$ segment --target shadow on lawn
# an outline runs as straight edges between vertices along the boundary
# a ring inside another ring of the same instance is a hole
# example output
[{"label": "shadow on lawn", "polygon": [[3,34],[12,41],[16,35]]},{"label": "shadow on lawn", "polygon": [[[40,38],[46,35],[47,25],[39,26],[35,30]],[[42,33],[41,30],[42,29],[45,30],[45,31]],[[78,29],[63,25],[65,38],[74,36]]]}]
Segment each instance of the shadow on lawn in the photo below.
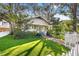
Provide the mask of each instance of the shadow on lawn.
[{"label": "shadow on lawn", "polygon": [[[62,55],[62,53],[64,53],[68,51],[68,48],[64,47],[64,46],[54,42],[50,40],[46,40],[45,38],[42,37],[36,37],[35,34],[33,35],[32,34],[27,34],[27,35],[25,39],[15,39],[14,41],[13,36],[10,36],[10,35],[6,36],[2,38],[0,38],[2,40],[4,39],[4,44],[6,42],[5,39],[6,39],[6,37],[7,37],[7,40],[9,40],[10,42],[8,42],[10,44],[11,42],[14,42],[11,44],[12,46],[9,46],[12,47],[11,50],[8,51],[8,49],[7,49],[7,52],[3,52],[2,55],[6,56],[13,55],[13,56],[15,55],[15,56],[20,56],[20,55],[23,55],[23,56],[36,55],[37,56],[43,55],[44,56],[44,55],[51,54],[51,55],[54,54],[56,56],[59,54],[59,55]],[[41,40],[39,42],[35,42],[39,40]],[[33,44],[30,44],[31,42],[34,42]],[[29,48],[29,45],[31,46],[31,48]],[[18,46],[19,45],[19,47],[16,47],[16,45]],[[16,44],[16,45],[12,45],[12,44]],[[13,48],[13,46],[17,48]],[[29,45],[26,45],[27,44],[29,43]],[[24,46],[22,46],[23,44]],[[24,49],[23,51],[22,49]],[[15,54],[14,52],[16,52]],[[12,52],[13,54],[11,54]],[[19,51],[17,52],[17,51]],[[45,39],[45,40],[44,40]],[[10,41],[11,40],[11,41]],[[23,42],[22,42],[23,41]],[[17,43],[17,44],[16,43]],[[24,44],[25,44],[25,45]],[[28,48],[29,48],[29,49]],[[32,54],[31,54],[32,53]]]}]

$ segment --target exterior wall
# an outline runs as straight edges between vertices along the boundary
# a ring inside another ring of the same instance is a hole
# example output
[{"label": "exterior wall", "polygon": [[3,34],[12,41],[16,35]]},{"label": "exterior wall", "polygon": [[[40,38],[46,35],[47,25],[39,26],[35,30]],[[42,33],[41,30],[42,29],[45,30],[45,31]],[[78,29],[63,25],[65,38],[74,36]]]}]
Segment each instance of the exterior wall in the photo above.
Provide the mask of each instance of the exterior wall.
[{"label": "exterior wall", "polygon": [[40,32],[44,32],[46,34],[48,29],[46,28],[49,28],[45,26],[33,25],[29,25],[29,29],[26,31],[33,31]]},{"label": "exterior wall", "polygon": [[52,25],[49,25],[48,28],[50,30],[52,30]]},{"label": "exterior wall", "polygon": [[47,31],[48,30],[52,28],[51,25],[50,25],[45,21],[41,19],[37,18],[32,19],[29,23],[28,21],[28,27],[29,27],[28,31],[33,31],[40,32],[44,32],[46,35]]}]

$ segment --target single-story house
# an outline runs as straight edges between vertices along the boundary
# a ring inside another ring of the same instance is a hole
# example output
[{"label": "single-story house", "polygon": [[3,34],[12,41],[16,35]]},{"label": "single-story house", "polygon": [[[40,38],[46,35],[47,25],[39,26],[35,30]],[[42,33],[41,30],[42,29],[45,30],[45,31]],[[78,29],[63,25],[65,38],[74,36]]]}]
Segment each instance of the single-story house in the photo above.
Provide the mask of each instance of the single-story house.
[{"label": "single-story house", "polygon": [[25,31],[30,31],[43,32],[45,34],[46,34],[48,30],[52,29],[52,26],[50,22],[47,22],[49,21],[41,17],[33,17],[33,19],[32,17],[28,23],[27,22],[28,26],[28,30]]}]

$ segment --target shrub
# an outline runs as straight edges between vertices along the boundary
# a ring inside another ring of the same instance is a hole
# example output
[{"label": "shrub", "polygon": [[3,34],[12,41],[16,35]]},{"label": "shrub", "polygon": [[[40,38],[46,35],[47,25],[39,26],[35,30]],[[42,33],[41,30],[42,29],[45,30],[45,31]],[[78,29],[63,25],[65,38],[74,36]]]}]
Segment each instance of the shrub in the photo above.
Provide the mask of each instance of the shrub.
[{"label": "shrub", "polygon": [[38,33],[34,32],[29,32],[19,31],[17,30],[14,35],[14,39],[23,39],[32,37],[32,38]]},{"label": "shrub", "polygon": [[52,31],[54,30],[49,30],[48,33],[54,37],[60,39],[64,39],[64,33],[58,32]]},{"label": "shrub", "polygon": [[22,31],[16,31],[14,35],[14,38],[17,39],[22,39],[26,37],[26,33]]}]

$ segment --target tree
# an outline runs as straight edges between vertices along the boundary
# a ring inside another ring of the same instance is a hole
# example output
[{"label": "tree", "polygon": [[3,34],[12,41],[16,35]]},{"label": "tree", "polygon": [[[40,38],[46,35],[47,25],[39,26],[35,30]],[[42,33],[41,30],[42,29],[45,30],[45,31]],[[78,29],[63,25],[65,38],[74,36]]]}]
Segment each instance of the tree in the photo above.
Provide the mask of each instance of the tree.
[{"label": "tree", "polygon": [[[1,16],[2,19],[7,21],[8,22],[9,22],[11,30],[11,34],[14,34],[15,30],[15,27],[19,28],[18,29],[22,28],[20,27],[23,23],[25,19],[26,20],[25,18],[27,18],[27,15],[23,15],[20,11],[21,11],[25,9],[21,9],[19,4],[8,4],[4,5],[6,4],[1,4],[2,10],[6,10],[4,11],[1,13],[0,12]],[[5,11],[6,11],[6,12],[5,13]]]},{"label": "tree", "polygon": [[[73,23],[72,27],[73,25],[72,31],[76,31],[76,27],[77,15],[76,16],[77,10],[77,3],[74,3],[70,4],[60,4],[60,8],[59,6],[60,10],[60,12],[61,14],[69,16],[72,20],[73,18]],[[67,9],[65,9],[66,6]]]},{"label": "tree", "polygon": [[71,9],[72,7],[72,11],[73,19],[73,31],[76,31],[76,27],[77,23],[76,25],[77,21],[76,23],[77,19],[76,13],[77,11],[77,3],[73,3],[75,4],[72,4]]}]

